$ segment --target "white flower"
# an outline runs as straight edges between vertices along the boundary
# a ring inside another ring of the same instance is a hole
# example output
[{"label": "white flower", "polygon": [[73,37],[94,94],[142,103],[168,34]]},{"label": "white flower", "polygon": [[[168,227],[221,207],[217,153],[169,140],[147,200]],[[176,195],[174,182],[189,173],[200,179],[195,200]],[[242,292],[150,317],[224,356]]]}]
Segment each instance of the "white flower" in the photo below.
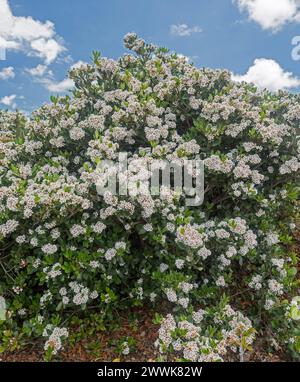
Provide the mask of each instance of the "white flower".
[{"label": "white flower", "polygon": [[98,296],[98,292],[96,291],[94,291],[90,293],[90,298],[93,300],[97,298]]},{"label": "white flower", "polygon": [[130,349],[128,344],[125,340],[125,342],[123,342],[122,347],[122,354],[124,355],[128,355],[130,353]]},{"label": "white flower", "polygon": [[273,300],[269,299],[267,299],[264,306],[266,310],[269,310],[274,306],[275,302]]},{"label": "white flower", "polygon": [[278,282],[277,280],[273,279],[272,279],[268,281],[268,285],[271,292],[277,295],[282,295],[283,293],[283,285]]},{"label": "white flower", "polygon": [[108,250],[107,250],[105,254],[105,256],[104,256],[107,261],[111,261],[116,255],[117,253],[115,249],[113,248]]},{"label": "white flower", "polygon": [[226,285],[226,284],[225,280],[223,276],[220,276],[216,281],[216,285],[220,287],[225,287]]},{"label": "white flower", "polygon": [[25,235],[21,235],[23,236],[19,236],[16,238],[16,242],[19,244],[21,244],[25,242],[26,240],[26,239]]},{"label": "white flower", "polygon": [[76,141],[80,140],[85,137],[85,133],[82,128],[77,127],[73,127],[70,131],[70,137],[71,139]]},{"label": "white flower", "polygon": [[170,288],[166,290],[167,299],[171,302],[175,302],[177,301],[177,297],[176,293],[172,288],[171,290]]},{"label": "white flower", "polygon": [[161,273],[164,273],[169,267],[167,264],[161,263],[159,267]]},{"label": "white flower", "polygon": [[86,231],[86,230],[83,226],[76,224],[72,226],[70,230],[71,235],[75,238],[85,233]]},{"label": "white flower", "polygon": [[178,269],[182,269],[184,267],[185,261],[181,259],[176,259],[175,264],[176,268]]},{"label": "white flower", "polygon": [[182,307],[186,309],[187,308],[189,303],[189,299],[187,298],[182,298],[178,299],[178,304],[182,306]]},{"label": "white flower", "polygon": [[152,292],[149,297],[150,297],[150,301],[153,302],[154,302],[157,296],[157,294],[153,292]]},{"label": "white flower", "polygon": [[196,324],[198,324],[202,321],[205,314],[206,313],[205,310],[199,309],[201,310],[199,310],[195,312],[193,312],[193,320],[194,320]]},{"label": "white flower", "polygon": [[47,244],[45,245],[41,248],[44,253],[48,255],[50,255],[56,253],[58,249],[56,245],[52,244]]},{"label": "white flower", "polygon": [[154,230],[153,229],[152,224],[145,224],[143,227],[146,232],[150,232]]},{"label": "white flower", "polygon": [[278,235],[276,233],[270,232],[269,232],[266,238],[266,239],[268,246],[271,246],[276,244],[280,242],[279,239]]}]

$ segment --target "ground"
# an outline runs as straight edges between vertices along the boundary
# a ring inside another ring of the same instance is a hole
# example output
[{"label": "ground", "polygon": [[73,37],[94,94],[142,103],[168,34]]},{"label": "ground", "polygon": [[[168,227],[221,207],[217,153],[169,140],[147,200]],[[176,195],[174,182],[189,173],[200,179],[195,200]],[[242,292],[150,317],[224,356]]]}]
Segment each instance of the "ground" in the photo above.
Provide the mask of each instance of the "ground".
[{"label": "ground", "polygon": [[[128,312],[130,319],[125,315],[119,319],[120,323],[117,327],[109,331],[107,330],[100,331],[83,340],[78,341],[76,344],[67,346],[53,361],[79,362],[152,362],[159,358],[160,354],[155,347],[154,343],[157,337],[158,326],[153,323],[154,317],[154,312],[146,308],[138,309]],[[32,345],[24,349],[2,355],[2,361],[7,362],[39,362],[43,361],[43,342],[37,342]],[[264,349],[264,343],[263,339],[257,339],[255,349],[246,356],[246,361],[255,362],[283,362],[284,360],[280,354],[268,354]],[[125,356],[120,351],[120,345],[126,338],[130,338],[133,344],[130,354]],[[229,357],[228,362],[237,360]]]}]

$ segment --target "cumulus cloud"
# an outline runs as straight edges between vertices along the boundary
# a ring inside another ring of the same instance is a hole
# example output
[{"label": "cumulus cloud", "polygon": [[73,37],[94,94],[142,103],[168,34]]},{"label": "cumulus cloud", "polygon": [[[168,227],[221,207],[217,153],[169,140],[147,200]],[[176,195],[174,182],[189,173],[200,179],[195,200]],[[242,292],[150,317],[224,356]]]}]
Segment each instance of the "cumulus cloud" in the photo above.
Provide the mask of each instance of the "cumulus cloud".
[{"label": "cumulus cloud", "polygon": [[16,107],[16,103],[13,101],[16,99],[16,95],[15,94],[8,96],[4,96],[4,97],[0,99],[0,104],[2,104],[8,107],[16,108],[14,107]]},{"label": "cumulus cloud", "polygon": [[11,9],[7,0],[0,0],[0,48],[19,51],[23,51],[28,55],[32,55],[40,57],[47,64],[52,63],[59,55],[61,53],[66,50],[62,43],[62,39],[56,34],[54,24],[50,21],[43,22],[35,20],[31,17],[18,17],[13,15]]},{"label": "cumulus cloud", "polygon": [[49,64],[54,61],[63,50],[65,50],[61,44],[54,39],[49,39],[41,38],[33,41],[31,41],[30,45],[35,55],[36,55],[42,59],[45,59],[45,64]]},{"label": "cumulus cloud", "polygon": [[43,77],[45,74],[53,76],[52,75],[52,71],[50,71],[46,65],[44,65],[40,64],[33,68],[27,68],[24,70],[32,76],[35,77]]},{"label": "cumulus cloud", "polygon": [[0,72],[0,80],[5,80],[10,78],[14,78],[15,76],[14,68],[10,66],[10,67],[3,68]]},{"label": "cumulus cloud", "polygon": [[74,83],[72,79],[67,78],[59,82],[57,82],[49,80],[45,80],[44,83],[45,86],[48,91],[56,93],[62,93],[66,92],[74,87]]},{"label": "cumulus cloud", "polygon": [[171,35],[176,36],[183,37],[187,37],[194,33],[201,33],[202,31],[202,29],[198,26],[189,27],[187,24],[174,24],[170,26],[170,31]]},{"label": "cumulus cloud", "polygon": [[244,82],[253,83],[261,89],[268,89],[271,91],[284,90],[288,90],[300,86],[300,79],[293,76],[293,74],[289,72],[285,72],[281,66],[275,61],[271,59],[260,58],[255,60],[253,65],[249,68],[246,74],[242,75],[233,75],[232,77],[234,81],[240,82]]},{"label": "cumulus cloud", "polygon": [[76,62],[70,66],[70,69],[77,69],[81,67],[81,66],[85,66],[89,64],[88,63],[81,60],[80,60]]},{"label": "cumulus cloud", "polygon": [[[49,92],[54,93],[64,93],[74,88],[74,83],[72,79],[66,78],[61,81],[55,81],[53,78],[53,74],[51,70],[48,70],[47,66],[43,65],[38,65],[37,67],[30,69],[25,70],[34,77],[35,77],[36,81],[42,84]],[[79,61],[71,65],[70,69],[80,68],[82,65],[86,65],[88,63],[81,61]]]},{"label": "cumulus cloud", "polygon": [[289,22],[300,22],[300,0],[232,0],[239,5],[238,6],[241,11],[245,11],[249,14],[249,19],[258,23],[264,30],[268,30],[278,31],[285,24]]},{"label": "cumulus cloud", "polygon": [[[15,50],[20,50],[21,48],[21,44],[20,44],[15,41],[8,41],[1,37],[1,30],[0,33],[0,49]],[[1,18],[1,13],[0,16]],[[1,11],[1,7],[0,9]]]}]

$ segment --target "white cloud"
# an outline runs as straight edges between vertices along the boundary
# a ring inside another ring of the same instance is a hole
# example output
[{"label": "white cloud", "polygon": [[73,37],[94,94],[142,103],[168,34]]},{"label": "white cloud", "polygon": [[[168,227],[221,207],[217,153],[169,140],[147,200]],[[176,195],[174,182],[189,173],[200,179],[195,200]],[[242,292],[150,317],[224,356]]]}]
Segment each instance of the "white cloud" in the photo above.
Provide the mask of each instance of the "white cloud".
[{"label": "white cloud", "polygon": [[[57,81],[54,79],[53,72],[47,68],[49,67],[45,65],[38,65],[37,67],[24,69],[25,71],[33,77],[34,77],[35,81],[43,85],[49,92],[56,93],[64,93],[68,91],[73,89],[74,85],[73,79],[66,78],[61,81]],[[82,66],[87,65],[87,63],[82,61],[78,61],[70,66],[70,70],[73,69],[79,68]]]},{"label": "white cloud", "polygon": [[237,3],[240,10],[248,12],[249,19],[257,23],[265,30],[269,29],[274,31],[278,31],[283,25],[289,22],[300,22],[300,17],[299,0],[232,0]]},{"label": "white cloud", "polygon": [[46,64],[49,64],[54,61],[59,54],[65,50],[65,48],[61,45],[57,41],[53,39],[50,39],[46,40],[45,38],[41,38],[33,41],[31,41],[30,45],[35,55],[36,55],[42,59],[44,59]]},{"label": "white cloud", "polygon": [[85,66],[89,64],[88,63],[80,60],[70,66],[70,69],[77,69],[81,67],[81,66]]},{"label": "white cloud", "polygon": [[14,78],[15,76],[14,68],[10,66],[10,67],[3,68],[0,72],[0,80],[5,80],[10,78]]},{"label": "white cloud", "polygon": [[50,71],[48,71],[48,67],[46,65],[42,65],[40,64],[33,68],[28,68],[24,70],[32,76],[35,77],[41,77],[45,75],[45,74],[50,72],[53,73]]},{"label": "white cloud", "polygon": [[[64,93],[74,88],[74,82],[71,78],[66,78],[61,81],[54,81],[52,77],[52,72],[48,70],[46,77],[39,80],[48,91],[54,93]],[[78,61],[70,66],[70,69],[77,69],[87,64],[87,63],[82,61]]]},{"label": "white cloud", "polygon": [[[1,37],[1,33],[0,36],[0,48],[10,50],[20,50],[22,45],[14,41],[8,41]],[[0,16],[1,18],[1,14]]]},{"label": "white cloud", "polygon": [[15,105],[14,101],[16,97],[16,95],[15,94],[8,96],[4,96],[4,97],[0,99],[0,104],[2,104],[6,106],[15,108],[16,107],[16,103]]},{"label": "white cloud", "polygon": [[54,24],[49,21],[43,22],[35,20],[31,17],[18,17],[13,15],[9,5],[8,0],[0,0],[0,48],[24,51],[27,55],[34,55],[39,57],[49,64],[55,60],[61,52],[67,49],[63,46],[61,38],[56,34]]},{"label": "white cloud", "polygon": [[300,86],[300,79],[293,76],[293,74],[289,72],[285,72],[281,66],[275,61],[271,59],[260,58],[255,60],[253,65],[250,67],[245,75],[233,75],[232,78],[235,81],[240,82],[244,81],[249,83],[253,83],[261,89],[267,88],[271,91],[276,91],[280,89],[285,90],[291,89]]},{"label": "white cloud", "polygon": [[48,79],[46,79],[43,81],[44,85],[48,91],[55,93],[62,93],[66,92],[74,87],[74,83],[72,79],[67,78],[59,82],[52,81]]},{"label": "white cloud", "polygon": [[175,36],[183,37],[187,37],[194,33],[198,33],[202,32],[202,29],[198,26],[189,27],[187,24],[178,24],[176,25],[174,24],[170,26],[170,33]]}]

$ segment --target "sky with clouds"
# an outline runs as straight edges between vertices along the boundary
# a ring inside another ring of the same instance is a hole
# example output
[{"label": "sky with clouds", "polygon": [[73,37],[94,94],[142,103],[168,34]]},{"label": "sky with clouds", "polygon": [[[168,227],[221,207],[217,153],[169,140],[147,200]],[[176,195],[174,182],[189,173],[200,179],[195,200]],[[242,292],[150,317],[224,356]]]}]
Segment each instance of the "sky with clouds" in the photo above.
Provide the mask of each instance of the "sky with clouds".
[{"label": "sky with clouds", "polygon": [[20,109],[28,113],[49,100],[51,94],[63,94],[73,87],[72,81],[65,77],[69,68],[89,61],[92,50],[99,50],[103,56],[117,58],[125,52],[121,38],[128,32],[135,32],[149,42],[164,46],[188,57],[198,67],[224,68],[230,70],[234,80],[252,82],[261,88],[267,88],[273,91],[283,89],[295,92],[300,91],[300,0],[131,0],[0,0],[0,109]]}]

